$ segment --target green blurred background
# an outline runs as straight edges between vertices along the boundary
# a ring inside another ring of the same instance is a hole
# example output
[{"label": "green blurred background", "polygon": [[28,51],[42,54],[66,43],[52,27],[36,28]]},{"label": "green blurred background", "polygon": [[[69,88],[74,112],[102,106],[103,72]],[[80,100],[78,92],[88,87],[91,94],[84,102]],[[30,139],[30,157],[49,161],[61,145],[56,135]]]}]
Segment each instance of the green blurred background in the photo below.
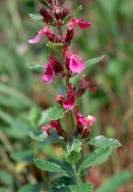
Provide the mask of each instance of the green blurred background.
[{"label": "green blurred background", "polygon": [[[44,142],[42,133],[40,133],[40,126],[47,122],[47,108],[54,104],[52,96],[60,86],[59,81],[49,86],[41,82],[41,72],[31,67],[38,64],[42,65],[47,62],[48,49],[45,47],[46,39],[44,38],[43,42],[32,46],[28,44],[28,40],[36,35],[37,30],[43,29],[43,23],[34,21],[29,17],[29,13],[36,14],[38,6],[42,6],[37,1],[27,0],[1,0],[0,13],[0,108],[0,192],[15,192],[25,185],[30,184],[28,192],[32,191],[32,185],[41,182],[45,183],[47,174],[41,173],[33,164],[33,157],[51,158],[61,159],[61,153],[58,144],[51,145],[50,142]],[[77,16],[91,21],[92,25],[88,30],[77,30],[72,48],[78,52],[85,59],[96,57],[101,55],[105,55],[104,59],[97,65],[91,68],[86,77],[95,81],[99,87],[97,93],[86,93],[80,102],[82,113],[95,115],[97,119],[97,123],[93,130],[93,135],[103,134],[109,137],[113,137],[120,140],[123,146],[122,148],[115,151],[109,161],[103,165],[91,170],[91,173],[87,175],[87,180],[93,182],[98,192],[107,192],[107,187],[109,192],[115,191],[120,192],[133,192],[133,185],[131,175],[129,171],[133,172],[133,90],[133,11],[133,0],[113,0],[109,1],[105,0],[82,0],[74,2],[73,9],[81,4],[84,10]],[[100,187],[105,184],[105,188]],[[116,186],[113,190],[110,188]],[[36,191],[40,191],[39,187]]]}]

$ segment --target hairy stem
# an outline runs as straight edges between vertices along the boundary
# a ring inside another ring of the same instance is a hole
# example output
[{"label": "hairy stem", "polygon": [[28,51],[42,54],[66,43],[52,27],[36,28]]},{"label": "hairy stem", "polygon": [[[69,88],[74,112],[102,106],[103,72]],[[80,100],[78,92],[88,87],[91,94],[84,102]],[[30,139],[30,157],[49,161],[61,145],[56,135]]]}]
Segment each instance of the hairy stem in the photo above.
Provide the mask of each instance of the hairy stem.
[{"label": "hairy stem", "polygon": [[[65,48],[66,50],[65,46],[64,49],[62,53],[63,57],[64,70],[65,74],[65,80],[66,88],[70,88],[70,81],[69,72],[67,68],[65,66],[65,61],[66,63],[65,58]],[[73,111],[68,111],[69,118],[70,122],[70,127],[68,127],[68,129],[70,132],[74,132],[75,130],[75,125],[73,115]],[[59,35],[63,38],[62,29],[62,28],[59,24],[57,27]]]},{"label": "hairy stem", "polygon": [[75,179],[75,183],[78,185],[80,182],[79,174],[76,169],[76,166],[73,164],[72,166],[74,178]]}]

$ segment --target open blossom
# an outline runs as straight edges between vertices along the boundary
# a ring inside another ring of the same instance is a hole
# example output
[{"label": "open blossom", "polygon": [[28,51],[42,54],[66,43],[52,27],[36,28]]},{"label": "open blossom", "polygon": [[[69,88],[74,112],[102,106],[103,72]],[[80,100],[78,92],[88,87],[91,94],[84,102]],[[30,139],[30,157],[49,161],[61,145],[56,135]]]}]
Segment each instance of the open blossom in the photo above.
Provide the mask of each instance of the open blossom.
[{"label": "open blossom", "polygon": [[59,131],[63,128],[62,127],[59,121],[59,120],[52,120],[51,119],[50,124],[51,125],[43,126],[41,128],[46,131],[48,135],[51,135],[50,130],[54,128],[55,128],[57,132],[61,132]]},{"label": "open blossom", "polygon": [[80,73],[84,70],[86,66],[85,62],[82,61],[78,56],[78,54],[74,54],[70,51],[68,50],[64,53],[66,54],[66,58],[68,65],[69,69],[74,73],[76,74]]},{"label": "open blossom", "polygon": [[67,89],[67,97],[66,99],[63,95],[59,94],[56,94],[54,97],[54,98],[56,101],[57,102],[62,105],[65,109],[72,110],[73,110],[74,106],[75,98],[75,86],[74,88],[71,84],[70,86],[71,87]]},{"label": "open blossom", "polygon": [[88,87],[89,91],[94,92],[97,90],[97,87],[91,80],[87,81],[85,79],[85,75],[83,75],[81,79],[80,86],[75,95],[77,96],[75,97],[81,97],[85,92]]},{"label": "open blossom", "polygon": [[80,28],[84,29],[87,28],[92,24],[89,22],[84,22],[84,20],[82,19],[78,19],[74,17],[73,17],[71,21],[68,23],[67,28],[67,32],[65,38],[65,42],[67,43],[71,41],[74,35],[76,23]]},{"label": "open blossom", "polygon": [[55,57],[56,56],[51,55],[53,56],[50,56],[50,58],[48,64],[45,65],[44,68],[46,70],[42,77],[42,80],[46,83],[51,83],[55,78],[55,74],[58,73],[62,72],[63,71],[63,67],[62,66],[59,62]]},{"label": "open blossom", "polygon": [[95,125],[96,119],[94,116],[90,116],[90,115],[87,117],[86,117],[82,115],[77,111],[76,110],[75,117],[76,115],[77,125],[77,132],[82,135],[82,139],[83,137],[84,139],[88,137],[90,133],[91,129],[91,128],[93,125],[94,123]]},{"label": "open blossom", "polygon": [[90,25],[91,27],[91,23],[89,22],[84,22],[84,20],[82,19],[78,19],[74,17],[73,17],[71,21],[69,22],[68,26],[69,30],[71,27],[71,30],[74,26],[75,28],[76,23],[80,28],[84,29],[89,27]]},{"label": "open blossom", "polygon": [[54,33],[53,32],[49,27],[45,26],[44,29],[42,29],[40,30],[35,38],[29,40],[28,42],[31,44],[39,43],[41,40],[43,35],[46,35],[51,42],[55,42],[56,41],[56,37]]}]

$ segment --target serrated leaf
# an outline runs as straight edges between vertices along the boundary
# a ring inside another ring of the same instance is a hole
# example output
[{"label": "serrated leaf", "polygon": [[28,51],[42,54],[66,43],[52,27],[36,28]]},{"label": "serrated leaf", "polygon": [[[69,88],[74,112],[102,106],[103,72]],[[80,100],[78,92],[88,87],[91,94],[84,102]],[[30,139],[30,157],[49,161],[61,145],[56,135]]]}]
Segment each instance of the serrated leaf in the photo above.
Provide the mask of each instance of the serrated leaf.
[{"label": "serrated leaf", "polygon": [[85,168],[94,166],[100,164],[104,162],[108,159],[111,154],[112,151],[111,148],[103,148],[96,150],[86,158],[80,166],[79,170],[81,170]]},{"label": "serrated leaf", "polygon": [[45,45],[48,47],[52,49],[57,51],[61,51],[63,48],[63,44],[61,43],[57,43],[49,42]]},{"label": "serrated leaf", "polygon": [[82,183],[78,185],[72,185],[69,187],[71,191],[72,192],[93,192],[93,186],[90,184],[84,183]]},{"label": "serrated leaf", "polygon": [[21,189],[20,188],[18,192],[41,192],[42,191],[41,188],[42,190],[42,185],[38,184],[33,185],[31,184],[26,184],[28,185],[24,185]]},{"label": "serrated leaf", "polygon": [[67,110],[62,107],[58,106],[53,106],[55,107],[51,107],[48,112],[48,118],[51,120],[55,120],[59,119],[63,117],[67,111]]},{"label": "serrated leaf", "polygon": [[68,186],[73,184],[73,180],[69,177],[66,177],[64,176],[56,180],[50,189],[49,192],[70,192],[69,188],[68,187]]},{"label": "serrated leaf", "polygon": [[42,16],[34,14],[29,14],[29,15],[33,20],[38,21],[42,20],[44,18]]},{"label": "serrated leaf", "polygon": [[34,161],[38,168],[44,171],[54,172],[65,173],[66,175],[66,170],[62,169],[59,165],[55,164],[55,163],[44,160],[34,159]]},{"label": "serrated leaf", "polygon": [[116,192],[117,189],[125,184],[130,180],[132,176],[130,172],[128,171],[125,171],[118,173],[113,176],[113,177],[109,179],[105,182],[104,183],[101,187],[96,190],[96,192],[108,192],[106,191],[112,192]]},{"label": "serrated leaf", "polygon": [[66,152],[67,156],[66,154],[65,159],[68,163],[73,165],[73,164],[77,163],[77,162],[81,157],[80,150],[81,152],[81,141],[78,139],[74,139],[72,143],[69,144],[68,142],[67,149],[67,154]]},{"label": "serrated leaf", "polygon": [[86,61],[86,64],[87,68],[90,67],[99,62],[104,58],[104,55],[94,58],[92,58]]},{"label": "serrated leaf", "polygon": [[94,138],[93,138],[87,143],[89,144],[97,147],[104,148],[110,147],[111,148],[116,148],[121,146],[121,143],[119,141],[112,138],[106,138],[105,136],[99,135],[101,136],[98,136]]}]

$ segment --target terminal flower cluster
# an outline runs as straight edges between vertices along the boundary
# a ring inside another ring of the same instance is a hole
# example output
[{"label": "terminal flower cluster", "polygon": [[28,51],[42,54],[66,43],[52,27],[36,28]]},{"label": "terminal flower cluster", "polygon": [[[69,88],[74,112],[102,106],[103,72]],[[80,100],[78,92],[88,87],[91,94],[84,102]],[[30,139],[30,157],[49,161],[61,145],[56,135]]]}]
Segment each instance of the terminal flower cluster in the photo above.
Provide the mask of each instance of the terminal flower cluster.
[{"label": "terminal flower cluster", "polygon": [[[81,72],[85,71],[86,67],[86,63],[81,59],[78,53],[73,53],[69,47],[74,36],[76,32],[76,26],[82,29],[85,29],[91,26],[91,22],[86,22],[82,19],[76,18],[75,13],[74,15],[66,4],[65,0],[44,0],[46,1],[38,0],[43,3],[43,7],[38,8],[38,11],[42,18],[44,25],[43,29],[39,30],[36,36],[28,41],[31,44],[35,44],[43,41],[44,35],[51,43],[58,44],[58,43],[62,45],[62,50],[61,48],[60,53],[63,59],[62,61],[58,58],[52,49],[48,62],[44,66],[44,73],[42,76],[42,81],[45,83],[52,83],[56,78],[56,76],[60,76],[61,78],[65,79],[66,83],[66,94],[65,96],[59,93],[54,96],[55,101],[62,107],[73,113],[73,117],[75,125],[75,132],[80,135],[84,140],[89,136],[91,129],[93,125],[96,121],[95,117],[91,116],[86,117],[80,114],[77,108],[76,100],[84,94],[87,89],[92,92],[96,91],[97,87],[93,83],[92,81],[87,81],[84,74],[82,77],[79,86],[73,85],[69,80],[76,75],[80,74]],[[60,131],[63,130],[62,126],[59,119],[57,120],[52,120],[49,125],[41,127],[48,133],[49,137],[51,129],[56,129],[57,133],[60,134]],[[53,28],[56,28],[58,31],[54,32]]]}]

